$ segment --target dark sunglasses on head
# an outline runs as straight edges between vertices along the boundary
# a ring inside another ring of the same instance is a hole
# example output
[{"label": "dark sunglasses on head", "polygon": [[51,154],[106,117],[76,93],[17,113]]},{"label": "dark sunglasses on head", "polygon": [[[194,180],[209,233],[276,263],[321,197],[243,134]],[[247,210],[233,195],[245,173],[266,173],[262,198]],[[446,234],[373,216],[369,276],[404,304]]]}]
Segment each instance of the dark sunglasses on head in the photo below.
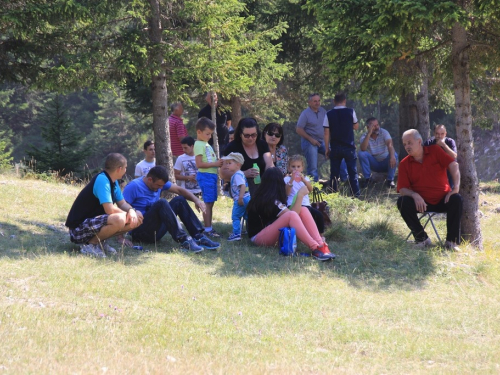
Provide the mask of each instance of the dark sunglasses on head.
[{"label": "dark sunglasses on head", "polygon": [[249,134],[243,134],[245,133],[242,134],[244,138],[248,139],[249,138],[257,138],[257,133]]},{"label": "dark sunglasses on head", "polygon": [[281,138],[281,134],[278,132],[274,133],[270,131],[267,131],[267,135],[271,137],[274,135],[277,138]]}]

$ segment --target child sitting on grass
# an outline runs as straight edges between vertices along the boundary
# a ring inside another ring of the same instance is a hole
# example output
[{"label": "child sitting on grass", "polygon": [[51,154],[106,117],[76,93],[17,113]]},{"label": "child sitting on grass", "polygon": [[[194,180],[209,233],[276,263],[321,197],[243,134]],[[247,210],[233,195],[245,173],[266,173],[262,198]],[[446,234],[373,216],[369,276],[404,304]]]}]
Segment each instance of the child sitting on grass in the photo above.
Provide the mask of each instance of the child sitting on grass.
[{"label": "child sitting on grass", "polygon": [[177,159],[174,166],[174,172],[177,185],[184,188],[194,194],[199,196],[201,190],[196,179],[196,175],[198,171],[196,164],[194,153],[194,145],[195,141],[192,137],[188,136],[181,140],[181,144],[184,154],[180,155]]},{"label": "child sitting on grass", "polygon": [[248,183],[244,174],[240,169],[244,162],[244,156],[240,153],[233,152],[221,159],[224,161],[224,169],[228,172],[227,176],[231,176],[230,185],[230,194],[234,201],[233,206],[232,213],[233,233],[228,237],[228,241],[237,241],[241,240],[241,218],[243,217],[247,219],[246,209],[250,198]]},{"label": "child sitting on grass", "polygon": [[[305,158],[301,155],[294,155],[288,158],[288,169],[289,175],[284,178],[287,196],[287,206],[289,207],[293,205],[296,194],[303,186],[306,186],[309,192],[312,192],[313,188],[308,177],[303,175],[303,171],[305,170]],[[317,226],[319,233],[323,236],[325,226],[323,216],[321,212],[310,205],[309,195],[304,195],[301,205],[307,208],[310,212]]]},{"label": "child sitting on grass", "polygon": [[202,192],[202,197],[206,207],[206,211],[203,215],[205,228],[205,235],[216,238],[222,237],[212,227],[213,205],[217,199],[218,179],[218,167],[222,166],[222,160],[218,160],[216,155],[212,147],[208,143],[215,129],[215,124],[205,116],[197,120],[196,124],[197,140],[194,145],[194,150],[196,165],[198,169],[197,178],[198,183]]}]

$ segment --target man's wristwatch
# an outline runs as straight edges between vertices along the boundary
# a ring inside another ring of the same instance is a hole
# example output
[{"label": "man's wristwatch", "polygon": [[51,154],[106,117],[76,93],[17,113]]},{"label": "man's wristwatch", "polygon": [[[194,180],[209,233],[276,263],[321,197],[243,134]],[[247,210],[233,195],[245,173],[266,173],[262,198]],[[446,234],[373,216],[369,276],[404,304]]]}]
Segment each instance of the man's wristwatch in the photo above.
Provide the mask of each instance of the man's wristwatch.
[{"label": "man's wristwatch", "polygon": [[135,213],[136,211],[136,209],[132,207],[133,208],[130,208],[127,212],[127,213],[133,210]]}]

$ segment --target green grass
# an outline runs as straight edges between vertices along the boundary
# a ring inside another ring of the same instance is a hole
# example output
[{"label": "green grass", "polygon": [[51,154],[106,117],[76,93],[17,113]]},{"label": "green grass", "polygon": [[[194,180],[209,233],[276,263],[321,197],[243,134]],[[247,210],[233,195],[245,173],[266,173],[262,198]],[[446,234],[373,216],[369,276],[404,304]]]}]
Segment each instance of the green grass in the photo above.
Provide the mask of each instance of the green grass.
[{"label": "green grass", "polygon": [[[361,202],[342,196],[328,196],[335,224],[325,232],[331,249],[339,256],[335,262],[321,263],[302,257],[292,259],[279,256],[277,249],[253,247],[247,239],[235,244],[224,241],[221,250],[190,254],[182,252],[168,235],[147,254],[124,248],[117,257],[100,260],[82,256],[71,242],[63,224],[79,187],[0,175],[0,373],[12,374],[97,373],[115,374],[132,373],[275,373],[297,374],[348,373],[398,373],[500,373],[500,287],[498,214],[495,208],[500,204],[499,183],[488,183],[481,198],[482,224],[485,248],[482,253],[466,246],[461,253],[451,253],[438,247],[428,251],[420,251],[404,241],[408,232],[394,205],[396,194],[378,189],[366,193]],[[215,210],[216,229],[227,235],[230,231],[230,201],[221,199]],[[437,219],[440,232],[444,233],[444,220]]]}]

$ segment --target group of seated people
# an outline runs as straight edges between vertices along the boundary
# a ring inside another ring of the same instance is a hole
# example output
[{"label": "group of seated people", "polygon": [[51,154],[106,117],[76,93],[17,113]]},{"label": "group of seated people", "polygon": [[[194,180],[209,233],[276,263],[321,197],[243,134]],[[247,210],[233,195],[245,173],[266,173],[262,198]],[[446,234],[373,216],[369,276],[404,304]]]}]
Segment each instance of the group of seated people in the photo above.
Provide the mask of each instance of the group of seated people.
[{"label": "group of seated people", "polygon": [[[306,174],[306,159],[300,155],[289,156],[283,142],[283,129],[277,122],[266,125],[262,133],[256,120],[252,118],[242,118],[234,130],[234,138],[222,151],[222,156],[218,158],[209,142],[217,125],[204,116],[196,123],[196,140],[188,136],[180,140],[184,154],[177,157],[174,165],[176,184],[169,181],[167,168],[154,164],[154,144],[149,141],[144,144],[145,159],[136,166],[136,178],[128,183],[122,192],[118,182],[125,174],[128,162],[122,154],[112,153],[105,160],[104,170],[93,178],[78,195],[68,215],[66,225],[69,229],[71,242],[81,245],[81,253],[101,257],[117,252],[105,241],[114,236],[125,246],[133,246],[134,242],[156,243],[168,232],[182,249],[196,253],[208,249],[219,249],[221,236],[212,226],[212,217],[219,190],[218,177],[230,184],[229,193],[233,200],[232,218],[232,232],[226,240],[237,241],[242,239],[241,219],[246,218],[248,236],[253,244],[274,247],[278,242],[281,227],[294,227],[297,236],[311,251],[312,258],[325,262],[334,258],[323,235],[324,225],[322,214],[311,206],[308,196],[313,187]],[[402,139],[407,155],[399,165],[397,189],[400,194],[397,205],[418,246],[429,247],[431,243],[416,214],[428,211],[447,212],[447,228],[446,247],[457,250],[460,242],[460,222],[462,210],[462,200],[459,194],[460,178],[456,157],[451,156],[446,148],[453,149],[439,133],[433,141],[438,145],[425,146],[418,131],[411,129],[404,133]],[[397,164],[397,156],[385,131],[380,128],[376,119],[367,120],[367,132],[361,139],[360,161],[363,169],[379,171],[384,161],[389,172],[387,180],[392,183]],[[191,201],[203,216],[203,225],[187,202]],[[162,190],[178,195],[169,201],[161,197]],[[330,157],[332,163],[340,165],[338,154]],[[382,142],[388,149],[388,156],[380,151]],[[448,181],[447,170],[452,183]]]}]

